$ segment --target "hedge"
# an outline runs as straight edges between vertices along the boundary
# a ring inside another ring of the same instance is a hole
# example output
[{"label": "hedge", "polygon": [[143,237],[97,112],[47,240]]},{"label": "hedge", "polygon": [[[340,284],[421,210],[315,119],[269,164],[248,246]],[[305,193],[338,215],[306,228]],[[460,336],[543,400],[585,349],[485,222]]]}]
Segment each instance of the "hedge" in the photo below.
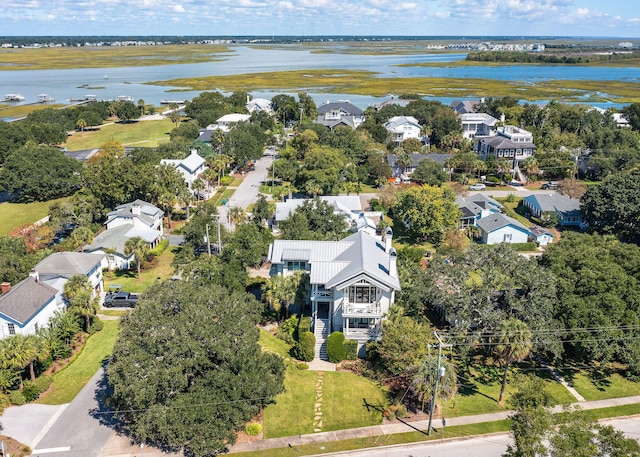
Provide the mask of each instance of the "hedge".
[{"label": "hedge", "polygon": [[314,360],[315,355],[315,348],[316,340],[314,334],[310,332],[305,332],[300,335],[299,340],[296,344],[294,348],[294,356],[298,359],[306,362]]},{"label": "hedge", "polygon": [[358,342],[355,340],[347,340],[349,339],[345,340],[343,344],[345,355],[345,360],[356,360],[357,358],[357,354]]},{"label": "hedge", "polygon": [[534,242],[526,242],[524,243],[512,243],[511,246],[517,251],[522,252],[535,251],[538,245]]},{"label": "hedge", "polygon": [[304,316],[299,319],[297,328],[296,339],[299,339],[299,335],[300,335],[306,332],[310,332],[311,330],[311,317],[307,316]]},{"label": "hedge", "polygon": [[343,332],[332,332],[329,336],[326,341],[326,349],[329,362],[336,363],[340,362],[345,359],[345,349],[344,344],[345,338]]},{"label": "hedge", "polygon": [[170,241],[168,238],[165,238],[155,247],[149,251],[149,253],[155,256],[159,256],[160,255],[166,250],[169,245]]}]

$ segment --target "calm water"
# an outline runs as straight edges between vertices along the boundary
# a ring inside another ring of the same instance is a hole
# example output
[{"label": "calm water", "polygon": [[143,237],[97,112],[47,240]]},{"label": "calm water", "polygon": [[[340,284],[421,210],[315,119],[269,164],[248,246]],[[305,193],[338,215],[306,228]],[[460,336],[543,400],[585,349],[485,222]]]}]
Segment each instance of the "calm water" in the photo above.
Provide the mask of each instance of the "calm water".
[{"label": "calm water", "polygon": [[[449,62],[463,59],[465,54],[380,55],[312,54],[307,51],[291,50],[254,49],[237,45],[232,53],[225,56],[223,61],[208,63],[98,69],[0,71],[0,97],[11,92],[25,95],[25,102],[35,102],[39,94],[46,94],[55,98],[57,102],[65,102],[72,98],[79,98],[93,93],[100,99],[112,99],[120,95],[132,96],[135,102],[141,98],[148,103],[159,104],[162,99],[193,99],[200,91],[170,92],[171,87],[142,84],[151,81],[162,81],[176,78],[321,68],[366,70],[378,72],[382,76],[405,77],[487,78],[501,80],[537,81],[558,79],[567,80],[616,80],[636,82],[640,79],[640,68],[612,68],[549,66],[477,67],[457,68],[435,67],[399,67],[397,64],[427,62]],[[351,94],[333,94],[311,93],[318,104],[329,100],[348,99],[363,108],[385,99]],[[251,95],[258,97],[271,98],[276,92],[255,92]],[[447,104],[451,99],[437,98]],[[598,106],[614,106],[606,103]]]}]

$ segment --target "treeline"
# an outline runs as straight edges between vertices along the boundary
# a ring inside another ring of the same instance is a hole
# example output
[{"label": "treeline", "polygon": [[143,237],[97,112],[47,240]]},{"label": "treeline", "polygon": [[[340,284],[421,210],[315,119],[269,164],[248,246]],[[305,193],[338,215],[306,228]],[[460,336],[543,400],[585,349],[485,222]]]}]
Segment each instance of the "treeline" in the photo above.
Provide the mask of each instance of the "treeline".
[{"label": "treeline", "polygon": [[619,52],[595,53],[577,52],[565,54],[552,54],[536,52],[506,51],[480,51],[467,54],[466,60],[482,62],[532,63],[557,64],[582,64],[594,62],[603,62],[625,60],[639,58],[640,52]]}]

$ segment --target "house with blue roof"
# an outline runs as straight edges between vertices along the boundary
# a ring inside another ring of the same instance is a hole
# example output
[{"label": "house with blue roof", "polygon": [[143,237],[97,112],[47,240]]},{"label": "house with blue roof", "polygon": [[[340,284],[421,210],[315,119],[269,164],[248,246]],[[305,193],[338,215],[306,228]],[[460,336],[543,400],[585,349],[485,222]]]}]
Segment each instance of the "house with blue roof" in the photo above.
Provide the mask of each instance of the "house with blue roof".
[{"label": "house with blue roof", "polygon": [[0,297],[0,340],[15,335],[29,335],[34,334],[41,328],[45,328],[49,325],[49,321],[60,308],[56,300],[57,290],[49,285],[39,281],[37,275],[32,275],[12,287],[10,283],[2,283],[2,293]]},{"label": "house with blue roof", "polygon": [[388,227],[380,238],[363,231],[357,232],[339,241],[275,240],[269,250],[269,259],[272,265],[270,274],[287,276],[301,270],[309,273],[310,289],[307,303],[311,304],[313,330],[316,337],[316,358],[324,356],[325,340],[330,333],[336,331],[344,332],[345,338],[356,340],[358,344],[358,355],[365,356],[365,342],[378,339],[381,335],[382,323],[395,299],[395,292],[401,290],[397,270],[397,254],[392,245],[392,230]]}]

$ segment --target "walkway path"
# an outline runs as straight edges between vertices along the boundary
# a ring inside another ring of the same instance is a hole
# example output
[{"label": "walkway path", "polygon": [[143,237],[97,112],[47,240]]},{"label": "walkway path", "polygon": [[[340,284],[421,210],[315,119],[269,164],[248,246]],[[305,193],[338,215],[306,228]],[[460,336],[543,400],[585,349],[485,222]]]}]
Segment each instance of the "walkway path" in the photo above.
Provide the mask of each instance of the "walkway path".
[{"label": "walkway path", "polygon": [[[321,442],[339,441],[351,439],[402,433],[419,430],[426,431],[428,427],[428,420],[405,423],[387,423],[382,425],[302,435],[261,440],[252,442],[238,443],[230,448],[230,453],[246,452],[248,451],[281,448]],[[465,425],[506,420],[514,411],[502,411],[502,412],[447,418],[447,426]],[[640,403],[640,396],[618,398],[593,401],[586,401],[574,404],[585,410],[596,409]],[[562,411],[562,406],[557,406],[552,411],[557,412]]]}]

